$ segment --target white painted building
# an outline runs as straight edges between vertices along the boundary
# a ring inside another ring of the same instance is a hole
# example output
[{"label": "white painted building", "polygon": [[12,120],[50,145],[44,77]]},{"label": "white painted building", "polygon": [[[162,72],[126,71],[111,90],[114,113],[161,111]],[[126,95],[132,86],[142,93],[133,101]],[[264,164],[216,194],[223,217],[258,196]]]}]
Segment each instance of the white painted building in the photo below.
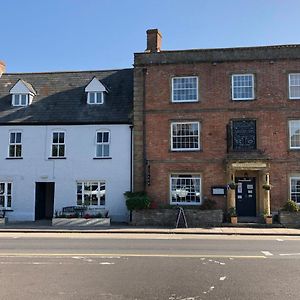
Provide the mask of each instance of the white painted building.
[{"label": "white painted building", "polygon": [[113,221],[128,221],[128,214],[123,193],[131,189],[132,175],[132,149],[131,145],[132,133],[131,119],[132,103],[132,70],[127,70],[83,72],[60,72],[52,73],[2,74],[0,81],[0,206],[8,210],[7,214],[9,221],[33,220],[52,218],[54,214],[69,206],[87,205],[91,208],[100,208],[108,212]]}]

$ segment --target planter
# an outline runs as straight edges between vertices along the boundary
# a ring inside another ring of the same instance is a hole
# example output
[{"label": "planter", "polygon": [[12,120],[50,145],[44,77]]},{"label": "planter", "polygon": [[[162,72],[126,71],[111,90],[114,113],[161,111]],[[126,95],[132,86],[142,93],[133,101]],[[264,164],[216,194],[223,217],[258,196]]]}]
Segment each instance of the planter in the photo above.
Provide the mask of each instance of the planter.
[{"label": "planter", "polygon": [[265,220],[265,224],[272,224],[272,216],[268,216],[264,218]]},{"label": "planter", "polygon": [[[171,209],[154,209],[136,210],[132,212],[132,220],[131,224],[135,226],[158,226],[175,227],[178,211],[175,207],[174,209],[170,208]],[[184,210],[187,221],[189,227],[214,226],[221,225],[223,220],[223,210],[201,210],[196,208],[192,209],[184,209]]]},{"label": "planter", "polygon": [[90,226],[95,227],[93,226],[105,227],[110,226],[110,218],[92,218],[88,219],[82,218],[53,218],[52,221],[52,226],[72,227],[81,226]]},{"label": "planter", "polygon": [[231,220],[231,224],[237,224],[237,216],[231,216],[230,219]]},{"label": "planter", "polygon": [[300,227],[300,212],[293,212],[283,211],[279,211],[279,222],[286,227]]},{"label": "planter", "polygon": [[7,224],[8,220],[7,217],[3,217],[5,218],[0,218],[0,226]]}]

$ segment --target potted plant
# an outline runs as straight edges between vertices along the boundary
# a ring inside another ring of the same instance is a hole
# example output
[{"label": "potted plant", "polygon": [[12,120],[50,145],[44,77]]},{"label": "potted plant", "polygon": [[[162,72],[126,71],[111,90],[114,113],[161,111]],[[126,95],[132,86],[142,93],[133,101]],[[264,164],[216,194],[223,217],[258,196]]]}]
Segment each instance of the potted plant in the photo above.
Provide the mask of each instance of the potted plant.
[{"label": "potted plant", "polygon": [[272,186],[271,184],[263,184],[263,186],[262,186],[264,190],[271,190]]},{"label": "potted plant", "polygon": [[233,224],[237,224],[237,217],[236,208],[234,207],[232,207],[228,209],[228,214],[230,218],[230,222]]},{"label": "potted plant", "polygon": [[272,216],[270,213],[269,215],[266,209],[263,214],[264,219],[266,224],[272,224]]},{"label": "potted plant", "polygon": [[236,189],[237,185],[235,182],[231,181],[228,185],[229,188],[233,190]]}]

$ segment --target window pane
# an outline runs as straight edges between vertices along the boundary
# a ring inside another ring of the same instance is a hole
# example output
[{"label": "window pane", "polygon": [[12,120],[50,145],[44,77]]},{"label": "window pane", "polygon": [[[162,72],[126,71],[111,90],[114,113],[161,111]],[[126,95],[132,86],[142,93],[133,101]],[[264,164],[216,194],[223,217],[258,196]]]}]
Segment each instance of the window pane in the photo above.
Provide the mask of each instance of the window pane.
[{"label": "window pane", "polygon": [[0,196],[0,207],[4,207],[4,205],[5,197],[4,196]]},{"label": "window pane", "polygon": [[196,77],[180,77],[176,78],[173,78],[172,83],[173,83],[172,87],[172,91],[173,95],[172,94],[173,101],[196,101],[197,99],[198,92],[197,87],[197,82],[198,78]]},{"label": "window pane", "polygon": [[234,75],[233,74],[232,79],[233,99],[243,100],[244,99],[253,99],[254,97],[253,91],[254,85],[254,76],[250,74],[247,75]]},{"label": "window pane", "polygon": [[299,148],[300,146],[300,120],[292,120],[294,121],[289,121],[289,125],[290,141],[290,147],[293,148]]},{"label": "window pane", "polygon": [[53,143],[58,143],[58,133],[56,132],[54,133],[53,134]]},{"label": "window pane", "polygon": [[64,157],[65,155],[65,149],[64,145],[60,145],[58,146],[59,148],[59,155],[60,157]]},{"label": "window pane", "polygon": [[172,133],[173,137],[172,142],[172,150],[190,150],[199,149],[199,123],[174,123],[176,124],[172,124]]},{"label": "window pane", "polygon": [[26,105],[27,95],[21,95],[21,105]]},{"label": "window pane", "polygon": [[57,157],[58,155],[58,146],[56,145],[52,145],[52,155],[53,157]]},{"label": "window pane", "polygon": [[102,157],[103,156],[102,145],[97,145],[96,148],[96,156],[98,157]]},{"label": "window pane", "polygon": [[3,195],[5,192],[5,183],[0,183],[0,195]]},{"label": "window pane", "polygon": [[19,132],[17,133],[16,133],[15,137],[16,135],[16,143],[21,143],[21,133]]},{"label": "window pane", "polygon": [[109,140],[109,133],[108,132],[104,132],[103,135],[103,142],[106,142],[106,144]]},{"label": "window pane", "polygon": [[89,102],[93,104],[94,102],[95,104],[95,93],[91,92],[89,94]]},{"label": "window pane", "polygon": [[58,134],[59,136],[59,143],[64,143],[64,133],[62,132]]},{"label": "window pane", "polygon": [[97,92],[96,95],[96,99],[97,97],[96,103],[102,103],[102,93],[101,92]]},{"label": "window pane", "polygon": [[103,140],[102,139],[103,133],[101,132],[97,132],[97,143],[101,143]]},{"label": "window pane", "polygon": [[82,205],[82,194],[77,194],[77,205]]},{"label": "window pane", "polygon": [[11,186],[12,184],[11,183],[7,183],[7,195],[11,195]]},{"label": "window pane", "polygon": [[7,207],[11,207],[11,196],[7,196]]},{"label": "window pane", "polygon": [[16,147],[16,157],[21,157],[22,153],[22,147],[23,146],[19,145],[14,146]]},{"label": "window pane", "polygon": [[9,157],[15,157],[15,145],[10,145],[9,148]]},{"label": "window pane", "polygon": [[105,156],[109,156],[109,145],[103,145],[103,155]]},{"label": "window pane", "polygon": [[10,143],[15,143],[16,139],[16,134],[14,133],[10,133]]}]

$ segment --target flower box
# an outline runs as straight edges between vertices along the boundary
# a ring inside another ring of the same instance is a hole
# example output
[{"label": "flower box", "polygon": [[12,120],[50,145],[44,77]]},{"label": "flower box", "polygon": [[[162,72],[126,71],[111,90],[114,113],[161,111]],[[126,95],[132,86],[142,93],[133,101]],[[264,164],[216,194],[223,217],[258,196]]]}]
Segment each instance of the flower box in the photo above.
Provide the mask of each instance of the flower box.
[{"label": "flower box", "polygon": [[89,226],[93,227],[97,226],[98,227],[105,227],[110,226],[110,218],[88,218],[90,219],[84,218],[53,218],[52,221],[52,226],[72,227],[78,227],[76,226],[85,227],[89,227]]}]

